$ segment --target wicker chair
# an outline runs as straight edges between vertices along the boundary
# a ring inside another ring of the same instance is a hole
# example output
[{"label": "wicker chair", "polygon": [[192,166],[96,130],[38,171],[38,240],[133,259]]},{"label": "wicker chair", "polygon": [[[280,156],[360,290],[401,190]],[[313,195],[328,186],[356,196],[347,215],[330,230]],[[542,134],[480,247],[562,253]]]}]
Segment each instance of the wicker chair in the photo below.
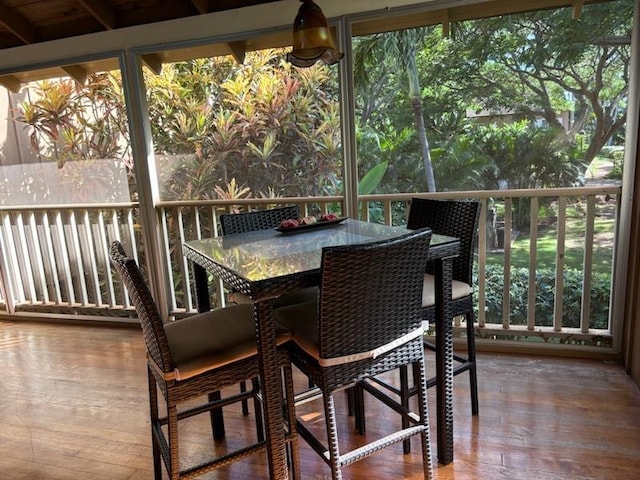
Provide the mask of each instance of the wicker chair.
[{"label": "wicker chair", "polygon": [[[424,475],[428,480],[432,473],[421,313],[421,298],[426,259],[431,237],[430,229],[423,229],[386,241],[324,248],[322,253],[321,276],[318,301],[292,305],[275,310],[275,318],[290,329],[294,340],[290,345],[292,363],[309,377],[319,389],[323,398],[328,445],[324,444],[309,431],[299,419],[298,432],[331,468],[332,478],[336,480],[342,479],[342,468],[371,455],[388,446],[399,443],[415,435],[421,435]],[[334,393],[360,383],[365,391],[370,391],[364,379],[396,369],[404,365],[416,365],[419,412],[404,410],[391,398],[377,397],[410,422],[411,426],[392,433],[350,452],[340,453],[334,398]]]},{"label": "wicker chair", "polygon": [[[481,204],[475,201],[443,200],[413,198],[410,207],[407,226],[410,229],[431,228],[433,233],[460,238],[460,255],[452,260],[452,301],[451,305],[452,317],[464,316],[466,325],[467,353],[465,357],[454,352],[454,360],[458,363],[453,370],[455,376],[468,370],[470,379],[470,391],[472,415],[478,415],[479,410],[476,365],[475,328],[475,317],[473,299],[473,277],[474,251],[476,243]],[[427,266],[423,296],[423,320],[435,323],[435,312],[434,277]],[[425,346],[435,352],[435,344],[426,341]]]},{"label": "wicker chair", "polygon": [[[409,229],[431,228],[433,233],[460,238],[460,255],[452,260],[452,300],[451,307],[452,317],[464,316],[466,325],[467,352],[466,356],[454,352],[453,359],[456,363],[453,368],[453,375],[469,371],[472,415],[479,415],[476,363],[475,330],[474,332],[475,315],[473,305],[473,276],[474,250],[480,211],[480,203],[475,201],[441,200],[418,198],[412,198],[410,206],[407,225]],[[434,286],[434,277],[428,264],[424,280],[423,301],[423,320],[435,325],[437,333]],[[409,386],[407,367],[401,367],[400,372],[400,389],[378,378],[374,382],[399,395],[402,406],[408,406],[410,397],[417,393],[417,388]],[[356,410],[358,417],[356,421],[362,434],[365,430],[364,406],[360,400]],[[425,347],[432,351],[436,350],[435,343],[425,341]],[[426,386],[431,387],[436,384],[436,378],[429,378]],[[404,453],[410,453],[410,442],[404,442]]]},{"label": "wicker chair", "polygon": [[[295,205],[235,214],[224,214],[220,215],[220,223],[223,236],[226,235],[276,228],[283,220],[290,219],[296,219],[300,217],[300,211],[298,206]],[[317,298],[318,290],[316,287],[312,287],[300,291],[286,294],[274,300],[274,308],[296,303],[314,300]],[[251,299],[247,296],[241,293],[232,290],[228,295],[228,300],[233,303],[250,303]],[[243,414],[248,415],[248,406],[246,401],[242,401],[242,408]],[[240,383],[241,392],[246,390],[246,384],[243,382]]]},{"label": "wicker chair", "polygon": [[289,206],[234,214],[223,214],[219,217],[223,235],[227,235],[252,231],[271,229],[277,227],[283,220],[290,219],[296,219],[300,217],[300,211],[298,206],[294,205]]},{"label": "wicker chair", "polygon": [[[127,256],[120,242],[114,241],[109,251],[111,262],[120,276],[136,309],[141,325],[147,353],[149,395],[154,474],[155,480],[161,480],[163,462],[171,480],[195,477],[267,449],[264,437],[259,387],[259,382],[254,381],[252,391],[221,398],[219,393],[223,387],[258,378],[259,372],[252,305],[238,305],[219,309],[167,323],[163,322],[146,283],[135,261]],[[210,413],[213,427],[213,411],[244,399],[253,399],[256,413],[256,442],[194,466],[180,469],[178,435],[178,421],[203,413]],[[278,334],[279,358],[285,378],[289,430],[288,443],[293,461],[292,469],[295,478],[299,478],[298,453],[293,397],[292,370],[287,347],[291,335],[283,330]],[[159,417],[158,387],[166,403],[166,416]]]}]

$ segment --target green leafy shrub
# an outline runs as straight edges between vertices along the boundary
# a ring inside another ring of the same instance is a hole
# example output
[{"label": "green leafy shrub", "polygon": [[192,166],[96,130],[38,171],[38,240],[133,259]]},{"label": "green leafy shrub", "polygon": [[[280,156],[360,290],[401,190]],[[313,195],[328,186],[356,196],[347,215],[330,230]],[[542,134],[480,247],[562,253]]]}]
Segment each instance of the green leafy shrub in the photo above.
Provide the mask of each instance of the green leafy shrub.
[{"label": "green leafy shrub", "polygon": [[[536,301],[535,326],[553,326],[555,283],[555,270],[550,268],[537,270],[536,277]],[[569,269],[564,272],[563,299],[563,326],[576,328],[580,326],[580,321],[582,298],[582,272],[575,269]],[[509,288],[510,296],[510,323],[514,325],[525,325],[527,321],[528,305],[529,270],[525,268],[513,268],[511,272],[511,276]],[[609,301],[609,295],[611,278],[610,274],[594,273],[592,277],[591,296],[591,311],[590,328],[603,329],[608,329]],[[485,310],[487,323],[502,323],[502,312],[503,304],[502,295],[504,283],[504,271],[502,265],[487,265],[486,270],[486,301]]]}]

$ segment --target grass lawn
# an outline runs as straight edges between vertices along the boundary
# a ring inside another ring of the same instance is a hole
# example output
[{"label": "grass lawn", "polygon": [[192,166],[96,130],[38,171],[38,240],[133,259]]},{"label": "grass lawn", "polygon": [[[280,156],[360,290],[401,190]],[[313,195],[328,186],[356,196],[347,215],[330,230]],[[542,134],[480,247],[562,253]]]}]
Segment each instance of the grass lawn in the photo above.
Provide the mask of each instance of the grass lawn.
[{"label": "grass lawn", "polygon": [[[615,206],[602,202],[597,205],[594,227],[593,270],[596,273],[611,273],[613,254],[615,221],[612,210]],[[567,207],[567,213],[565,246],[565,268],[581,270],[584,260],[585,222],[585,214],[581,205],[577,203]],[[555,216],[546,221],[541,221],[538,231],[537,248],[537,262],[538,268],[555,268],[557,259],[557,228]],[[528,232],[520,232],[511,245],[511,265],[516,268],[528,268],[530,256],[530,237]],[[503,264],[503,252],[489,252],[487,256],[487,264]]]}]

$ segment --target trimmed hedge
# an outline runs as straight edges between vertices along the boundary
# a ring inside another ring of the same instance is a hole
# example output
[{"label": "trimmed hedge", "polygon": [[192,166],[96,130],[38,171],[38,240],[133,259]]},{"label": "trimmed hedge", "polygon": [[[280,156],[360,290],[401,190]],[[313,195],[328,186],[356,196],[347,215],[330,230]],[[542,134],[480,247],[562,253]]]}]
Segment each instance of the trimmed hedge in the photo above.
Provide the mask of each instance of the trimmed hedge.
[{"label": "trimmed hedge", "polygon": [[[580,327],[580,322],[583,280],[581,271],[574,269],[566,269],[564,273],[563,298],[563,315],[562,326],[567,327]],[[539,269],[536,275],[536,299],[535,322],[536,326],[553,326],[553,321],[555,286],[555,269]],[[528,268],[512,268],[509,288],[510,294],[510,323],[514,325],[523,325],[527,323],[529,272]],[[611,275],[594,273],[592,277],[591,298],[591,311],[590,328],[603,329],[608,329],[609,304],[611,285]],[[502,299],[504,282],[503,265],[486,265],[486,303],[485,310],[487,323],[502,323]]]}]

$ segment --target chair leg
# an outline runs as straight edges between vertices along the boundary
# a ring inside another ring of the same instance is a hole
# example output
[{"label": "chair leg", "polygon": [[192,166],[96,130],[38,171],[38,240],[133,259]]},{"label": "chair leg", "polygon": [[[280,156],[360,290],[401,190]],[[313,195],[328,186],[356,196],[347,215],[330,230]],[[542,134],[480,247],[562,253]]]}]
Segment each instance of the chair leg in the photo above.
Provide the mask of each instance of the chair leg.
[{"label": "chair leg", "polygon": [[356,384],[353,388],[353,414],[355,417],[355,426],[356,430],[360,435],[364,435],[366,432],[366,422],[364,400],[364,390],[360,384]]},{"label": "chair leg", "polygon": [[167,419],[168,439],[170,454],[170,464],[168,467],[170,480],[179,480],[180,476],[179,451],[178,434],[177,405],[170,405],[167,401]]},{"label": "chair leg", "polygon": [[161,452],[158,440],[155,433],[155,426],[158,425],[159,419],[157,389],[156,381],[149,367],[147,370],[148,377],[149,391],[150,416],[151,430],[152,448],[154,480],[162,480],[162,465]]},{"label": "chair leg", "polygon": [[[409,385],[408,370],[407,365],[403,365],[399,368],[400,378],[400,402],[403,408],[408,411],[409,409]],[[411,442],[410,438],[403,441],[403,450],[404,454],[409,454],[411,451]],[[402,428],[405,429],[410,427],[410,423],[409,420],[406,416],[402,415]]]},{"label": "chair leg", "polygon": [[356,415],[355,421],[356,423],[356,429],[358,424],[359,420],[356,413],[357,409],[355,387],[350,387],[345,390],[345,393],[347,401],[347,408],[348,416],[352,416]]},{"label": "chair leg", "polygon": [[[222,408],[216,408],[210,411],[210,416],[214,439],[219,440],[223,439],[225,436],[225,429]],[[219,391],[208,394],[209,401],[221,400],[221,395]]]},{"label": "chair leg", "polygon": [[284,418],[288,420],[289,434],[289,446],[288,450],[289,458],[289,464],[293,480],[301,480],[301,476],[299,458],[299,445],[296,425],[295,396],[293,384],[293,374],[291,366],[283,366],[285,395],[286,403],[286,410]]},{"label": "chair leg", "polygon": [[425,480],[433,479],[432,455],[430,437],[428,405],[427,401],[426,372],[424,354],[421,361],[414,365],[414,372],[417,376],[418,405],[420,418],[420,421],[424,428],[421,433],[421,438],[424,476]]},{"label": "chair leg", "polygon": [[[260,442],[264,441],[265,437],[263,419],[262,403],[256,394],[253,399],[254,403],[254,412],[255,416],[256,428],[257,440]],[[257,393],[260,389],[260,382],[259,378],[254,378],[252,381],[253,388]]]},{"label": "chair leg", "polygon": [[342,475],[340,467],[338,463],[339,455],[338,429],[335,408],[334,396],[332,392],[325,392],[323,396],[325,415],[325,419],[327,430],[327,438],[330,464],[332,476],[332,480],[342,480]]},{"label": "chair leg", "polygon": [[[241,402],[242,408],[242,412],[244,416],[247,416],[249,413],[248,405],[248,401],[246,400],[242,400]],[[240,391],[241,393],[245,393],[247,388],[246,383],[247,382],[244,381],[240,382]]]},{"label": "chair leg", "polygon": [[475,321],[473,312],[471,312],[466,314],[466,330],[467,338],[468,360],[470,364],[469,374],[470,378],[470,389],[472,413],[475,416],[479,414],[478,387],[477,378],[475,336],[474,325]]}]

